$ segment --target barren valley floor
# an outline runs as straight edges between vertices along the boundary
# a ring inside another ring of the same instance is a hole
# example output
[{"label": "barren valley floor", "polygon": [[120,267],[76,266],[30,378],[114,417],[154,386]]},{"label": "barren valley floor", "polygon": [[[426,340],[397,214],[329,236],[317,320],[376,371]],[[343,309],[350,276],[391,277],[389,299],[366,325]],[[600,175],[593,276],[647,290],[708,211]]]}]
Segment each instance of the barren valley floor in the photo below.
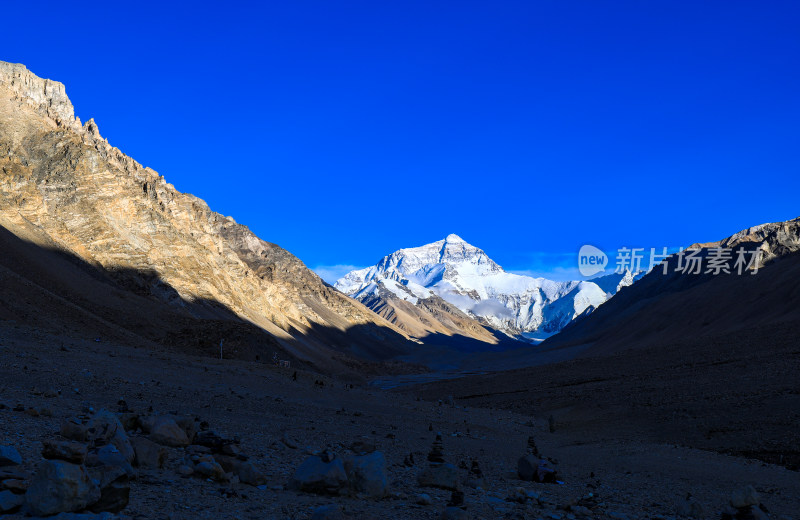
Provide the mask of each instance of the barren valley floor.
[{"label": "barren valley floor", "polygon": [[[530,518],[586,518],[566,507],[579,501],[589,505],[589,518],[676,518],[679,503],[689,494],[702,506],[704,518],[718,518],[732,492],[749,483],[756,487],[772,518],[797,518],[800,513],[800,474],[780,466],[636,437],[635,430],[613,437],[587,427],[549,430],[547,416],[537,416],[532,409],[506,410],[463,406],[470,399],[440,404],[437,399],[447,399],[446,388],[429,387],[422,392],[428,400],[418,400],[413,391],[389,392],[366,387],[349,389],[342,383],[326,377],[324,389],[313,383],[322,377],[302,371],[294,382],[290,370],[249,362],[203,358],[86,340],[76,341],[5,323],[0,332],[0,415],[0,445],[13,445],[23,454],[23,469],[32,472],[40,461],[41,441],[58,433],[60,421],[81,413],[87,406],[114,411],[121,398],[136,412],[192,414],[199,417],[221,436],[241,438],[241,449],[268,478],[265,488],[212,482],[196,477],[181,477],[175,470],[184,449],[171,447],[164,470],[140,470],[131,485],[130,503],[121,514],[140,519],[310,519],[316,507],[338,503],[348,519],[440,519],[451,492],[417,486],[417,480],[437,431],[442,433],[445,459],[456,465],[477,460],[486,477],[486,489],[464,488],[467,512],[475,519]],[[308,494],[284,489],[309,452],[328,448],[340,454],[366,435],[386,456],[391,495],[381,500]],[[533,436],[542,454],[553,459],[563,484],[540,484],[517,480],[516,460],[525,453],[527,437]],[[39,411],[38,417],[12,409],[19,405]],[[417,504],[423,492],[431,497],[428,505]],[[53,398],[39,395],[50,389],[61,393]],[[509,501],[526,493],[540,498]],[[414,466],[403,464],[408,455],[413,454]]]}]

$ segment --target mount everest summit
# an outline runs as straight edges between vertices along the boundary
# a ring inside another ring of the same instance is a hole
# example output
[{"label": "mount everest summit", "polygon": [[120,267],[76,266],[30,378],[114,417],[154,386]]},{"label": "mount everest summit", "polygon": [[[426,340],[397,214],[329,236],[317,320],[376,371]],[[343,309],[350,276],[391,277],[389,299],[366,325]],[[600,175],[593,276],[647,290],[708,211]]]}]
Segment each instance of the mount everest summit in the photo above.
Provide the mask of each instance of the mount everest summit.
[{"label": "mount everest summit", "polygon": [[[401,249],[385,257],[374,266],[350,272],[335,283],[337,289],[358,300],[413,336],[433,332],[464,334],[478,339],[493,328],[510,335],[534,337],[534,333],[547,335],[558,331],[579,315],[590,312],[609,299],[621,288],[632,284],[637,277],[630,272],[612,274],[589,281],[557,281],[520,275],[507,272],[480,249],[468,243],[454,233],[442,240],[419,247]],[[482,331],[463,329],[469,318],[480,323]],[[431,315],[432,307],[440,311]]]}]

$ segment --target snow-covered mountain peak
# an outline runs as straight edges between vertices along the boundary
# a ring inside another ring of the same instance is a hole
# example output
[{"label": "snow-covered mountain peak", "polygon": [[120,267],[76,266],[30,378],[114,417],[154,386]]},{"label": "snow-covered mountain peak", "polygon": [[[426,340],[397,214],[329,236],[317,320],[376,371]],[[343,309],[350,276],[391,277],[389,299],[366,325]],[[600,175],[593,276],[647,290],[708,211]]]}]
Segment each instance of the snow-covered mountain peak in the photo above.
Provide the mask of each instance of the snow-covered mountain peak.
[{"label": "snow-covered mountain peak", "polygon": [[363,301],[377,297],[397,298],[417,304],[419,300],[437,296],[484,323],[514,335],[541,329],[551,331],[558,330],[576,316],[603,303],[621,287],[633,283],[633,276],[620,275],[599,281],[556,281],[507,273],[482,250],[468,243],[456,234],[450,234],[445,239],[417,247],[401,249],[385,257],[375,266],[351,272],[336,282],[335,287],[346,294]]}]

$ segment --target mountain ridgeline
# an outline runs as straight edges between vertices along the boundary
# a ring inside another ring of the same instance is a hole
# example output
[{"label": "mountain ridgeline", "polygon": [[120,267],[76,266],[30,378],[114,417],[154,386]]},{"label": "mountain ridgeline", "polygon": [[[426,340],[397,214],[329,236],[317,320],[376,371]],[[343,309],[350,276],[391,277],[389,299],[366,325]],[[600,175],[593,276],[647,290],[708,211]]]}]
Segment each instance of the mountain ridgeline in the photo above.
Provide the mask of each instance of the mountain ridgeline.
[{"label": "mountain ridgeline", "polygon": [[265,360],[277,357],[325,370],[345,370],[365,361],[381,361],[405,353],[415,346],[401,330],[360,304],[330,287],[289,252],[254,235],[248,228],[210,209],[201,199],[178,191],[153,169],[142,166],[103,139],[93,119],[81,125],[61,83],[39,78],[22,65],[0,62],[0,235],[5,249],[0,264],[1,291],[0,320],[20,322],[72,333],[182,347],[193,352],[216,355],[223,341],[223,355]]},{"label": "mountain ridgeline", "polygon": [[[545,336],[557,332],[578,316],[591,312],[609,299],[621,288],[632,284],[638,276],[630,272],[612,274],[589,281],[556,281],[508,273],[480,249],[453,234],[442,240],[419,247],[402,249],[385,257],[375,266],[350,272],[335,283],[336,288],[362,302],[414,337],[426,331],[446,330],[486,341],[486,332],[496,330],[513,337]],[[495,333],[488,340],[494,342]]]}]

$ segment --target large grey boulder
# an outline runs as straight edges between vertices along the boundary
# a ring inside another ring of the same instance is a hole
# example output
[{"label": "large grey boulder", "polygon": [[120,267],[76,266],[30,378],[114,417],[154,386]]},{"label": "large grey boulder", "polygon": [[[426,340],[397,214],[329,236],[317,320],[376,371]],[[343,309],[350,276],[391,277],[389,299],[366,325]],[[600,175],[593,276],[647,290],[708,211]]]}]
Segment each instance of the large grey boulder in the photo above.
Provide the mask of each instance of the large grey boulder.
[{"label": "large grey boulder", "polygon": [[199,425],[198,421],[191,417],[177,417],[174,422],[184,431],[190,444],[193,442],[199,429]]},{"label": "large grey boulder", "polygon": [[86,442],[89,436],[89,427],[76,418],[71,418],[63,421],[60,426],[60,434],[67,439],[80,442]]},{"label": "large grey boulder", "polygon": [[10,491],[6,490],[0,492],[0,514],[6,514],[14,512],[22,506],[24,502],[24,496],[15,494]]},{"label": "large grey boulder", "polygon": [[84,509],[88,506],[97,502],[101,495],[99,486],[92,480],[84,467],[63,461],[53,460],[46,460],[39,467],[25,496],[26,505],[34,515],[46,516],[64,512],[73,512]]},{"label": "large grey boulder", "polygon": [[345,461],[345,467],[349,482],[350,487],[353,492],[373,498],[381,498],[387,495],[389,486],[388,478],[386,472],[386,461],[382,452],[375,451],[366,455],[358,456],[353,457]]},{"label": "large grey boulder", "polygon": [[135,477],[136,473],[129,461],[114,445],[107,445],[88,453],[85,464],[89,467],[97,467],[101,468],[105,471],[110,471],[117,472],[122,471],[131,477]]},{"label": "large grey boulder", "polygon": [[110,482],[101,488],[101,496],[99,500],[93,504],[89,506],[90,510],[96,513],[105,512],[109,512],[116,513],[121,511],[128,505],[130,492],[130,485],[126,474],[119,478]]},{"label": "large grey boulder", "polygon": [[186,433],[172,418],[165,416],[160,416],[154,420],[150,429],[149,439],[161,445],[172,447],[184,447],[190,444],[189,438]]},{"label": "large grey boulder", "polygon": [[106,410],[99,410],[90,420],[88,424],[88,440],[92,441],[96,446],[113,445],[125,458],[130,463],[134,460],[135,454],[128,437],[122,424],[116,415]]},{"label": "large grey boulder", "polygon": [[86,445],[78,442],[53,440],[48,439],[43,442],[42,456],[46,459],[54,459],[61,460],[77,464],[81,464],[85,461],[87,454],[87,449]]},{"label": "large grey boulder", "polygon": [[731,496],[730,501],[730,505],[738,509],[745,508],[751,506],[757,506],[760,502],[760,498],[757,492],[753,486],[749,485],[735,491]]},{"label": "large grey boulder", "polygon": [[0,466],[7,466],[18,465],[22,463],[22,458],[18,451],[12,446],[0,446]]},{"label": "large grey boulder", "polygon": [[518,475],[521,480],[543,483],[555,483],[557,478],[556,471],[550,468],[546,460],[542,459],[532,453],[518,459]]},{"label": "large grey boulder", "polygon": [[99,486],[101,495],[97,502],[90,505],[89,509],[95,513],[104,512],[119,512],[127,506],[130,492],[129,478],[134,474],[130,465],[123,458],[117,458],[118,464],[100,464],[96,466],[87,468],[90,478]]},{"label": "large grey boulder", "polygon": [[134,462],[137,467],[148,469],[161,469],[167,457],[167,449],[144,437],[132,437],[130,440],[135,453],[135,458]]},{"label": "large grey boulder", "polygon": [[314,455],[308,457],[296,470],[290,482],[290,487],[297,490],[320,494],[338,494],[347,488],[348,478],[342,460],[338,458],[334,458],[327,463],[319,456]]},{"label": "large grey boulder", "polygon": [[200,461],[194,468],[194,472],[205,477],[218,481],[224,481],[227,479],[226,472],[220,464],[212,460],[213,461]]},{"label": "large grey boulder", "polygon": [[264,485],[267,481],[266,476],[255,467],[251,462],[234,457],[219,454],[214,456],[214,458],[226,472],[230,472],[237,476],[242,483],[254,486]]}]

